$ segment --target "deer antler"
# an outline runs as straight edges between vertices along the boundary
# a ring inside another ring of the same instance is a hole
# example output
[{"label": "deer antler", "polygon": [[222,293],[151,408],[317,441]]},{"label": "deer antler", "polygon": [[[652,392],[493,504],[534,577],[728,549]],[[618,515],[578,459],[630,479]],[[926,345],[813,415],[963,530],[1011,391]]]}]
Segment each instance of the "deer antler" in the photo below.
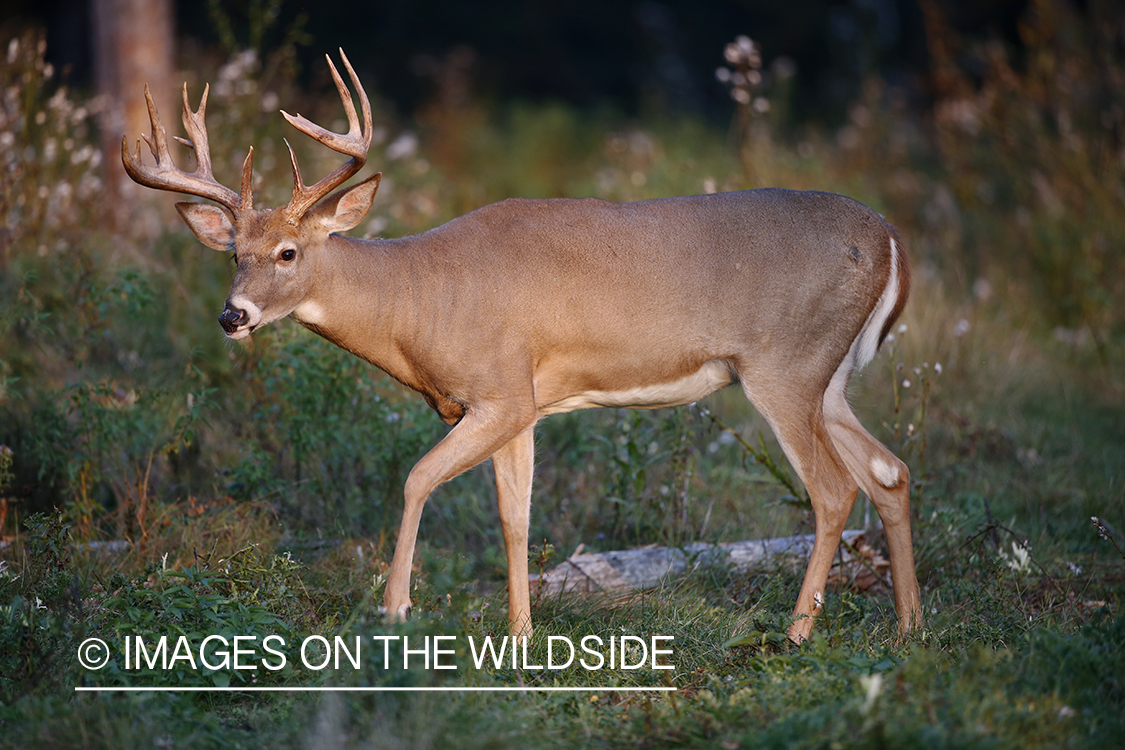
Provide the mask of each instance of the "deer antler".
[{"label": "deer antler", "polygon": [[241,195],[217,182],[213,175],[206,128],[204,120],[209,87],[205,88],[198,110],[192,113],[189,103],[186,82],[183,88],[183,123],[191,140],[175,139],[192,148],[196,155],[197,169],[191,174],[177,168],[169,152],[167,135],[146,83],[145,94],[152,131],[152,137],[142,135],[156,161],[156,167],[147,167],[142,161],[139,141],[135,158],[129,153],[127,136],[122,139],[122,158],[125,169],[133,180],[148,187],[185,193],[213,200],[222,205],[233,215],[252,207],[252,173],[253,151],[252,147],[243,165]]},{"label": "deer antler", "polygon": [[359,97],[363,114],[363,122],[361,126],[350,92],[330,58],[326,55],[333,79],[340,94],[349,121],[349,131],[345,134],[337,134],[315,124],[299,114],[294,116],[282,110],[283,116],[297,129],[321,143],[338,152],[348,155],[350,159],[326,177],[310,187],[303,184],[296,156],[288,143],[294,174],[294,194],[286,209],[290,222],[296,222],[316,203],[359,171],[365,163],[372,138],[372,118],[369,100],[357,76],[341,48],[340,55]]}]

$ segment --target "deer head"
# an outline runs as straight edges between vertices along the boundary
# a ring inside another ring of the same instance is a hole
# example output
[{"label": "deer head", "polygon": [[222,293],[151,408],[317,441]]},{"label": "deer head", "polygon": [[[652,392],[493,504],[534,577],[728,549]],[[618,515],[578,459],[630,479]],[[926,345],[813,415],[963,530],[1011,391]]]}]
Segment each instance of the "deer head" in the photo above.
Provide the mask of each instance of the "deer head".
[{"label": "deer head", "polygon": [[183,124],[190,139],[175,139],[193,149],[198,167],[190,174],[176,167],[169,153],[168,138],[147,86],[145,92],[153,136],[143,137],[157,163],[153,168],[142,163],[139,141],[135,157],[129,154],[127,137],[122,140],[122,160],[127,173],[135,181],[148,187],[199,196],[220,204],[178,202],[176,208],[196,237],[208,247],[221,251],[233,251],[237,264],[236,275],[219,321],[229,338],[243,338],[260,326],[293,313],[307,297],[317,277],[318,260],[331,234],[355,228],[371,207],[381,176],[380,172],[352,187],[328,195],[362,169],[372,138],[372,119],[369,99],[342,49],[340,55],[360,98],[363,120],[361,124],[349,91],[330,58],[326,57],[349,121],[348,133],[336,134],[302,117],[281,113],[297,129],[350,159],[313,186],[304,185],[294,149],[288,144],[294,175],[294,193],[288,205],[275,209],[253,208],[253,147],[245,158],[239,194],[214,179],[204,118],[209,88],[205,88],[198,110],[191,111],[186,82],[183,88]]}]

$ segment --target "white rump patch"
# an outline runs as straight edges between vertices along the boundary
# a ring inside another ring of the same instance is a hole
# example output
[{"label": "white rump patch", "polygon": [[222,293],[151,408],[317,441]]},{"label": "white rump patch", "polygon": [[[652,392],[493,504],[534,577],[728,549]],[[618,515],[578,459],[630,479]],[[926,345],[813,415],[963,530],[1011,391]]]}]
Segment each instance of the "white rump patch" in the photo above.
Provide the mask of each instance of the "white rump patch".
[{"label": "white rump patch", "polygon": [[892,314],[899,295],[899,266],[897,244],[892,236],[890,242],[890,257],[891,267],[886,286],[879,300],[852,347],[853,369],[862,368],[874,358],[880,342],[880,335],[887,319]]},{"label": "white rump patch", "polygon": [[899,482],[899,473],[897,468],[879,456],[872,459],[870,468],[875,478],[879,484],[888,489],[894,488]]},{"label": "white rump patch", "polygon": [[846,389],[848,380],[852,371],[863,367],[873,359],[880,343],[879,337],[887,319],[892,313],[899,294],[899,266],[897,245],[893,237],[890,239],[891,257],[891,267],[886,286],[875,307],[869,316],[859,334],[853,342],[847,355],[839,365],[830,382],[825,395],[825,404],[828,405],[828,393],[837,392],[846,403]]}]

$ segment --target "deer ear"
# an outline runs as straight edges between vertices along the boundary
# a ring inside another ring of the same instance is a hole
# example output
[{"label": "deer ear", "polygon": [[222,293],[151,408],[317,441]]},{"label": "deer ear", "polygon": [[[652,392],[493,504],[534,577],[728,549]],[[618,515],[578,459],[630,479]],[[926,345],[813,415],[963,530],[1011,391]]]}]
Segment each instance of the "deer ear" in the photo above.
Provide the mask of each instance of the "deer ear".
[{"label": "deer ear", "polygon": [[325,227],[330,233],[350,230],[360,223],[371,207],[381,179],[381,173],[377,173],[364,181],[346,190],[340,191],[312,210],[325,222]]},{"label": "deer ear", "polygon": [[233,247],[234,228],[226,211],[214,205],[194,202],[176,202],[175,207],[193,233],[202,243],[211,248],[220,251],[228,251]]}]

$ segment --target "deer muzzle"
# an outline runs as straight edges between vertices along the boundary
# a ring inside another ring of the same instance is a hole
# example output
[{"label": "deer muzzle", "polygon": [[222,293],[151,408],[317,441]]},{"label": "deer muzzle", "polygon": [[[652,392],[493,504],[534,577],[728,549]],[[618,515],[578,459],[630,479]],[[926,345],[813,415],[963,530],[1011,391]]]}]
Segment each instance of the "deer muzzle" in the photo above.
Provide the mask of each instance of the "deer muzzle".
[{"label": "deer muzzle", "polygon": [[228,304],[220,316],[218,320],[224,331],[228,334],[232,334],[240,328],[246,325],[249,321],[249,317],[246,310],[233,307]]}]

